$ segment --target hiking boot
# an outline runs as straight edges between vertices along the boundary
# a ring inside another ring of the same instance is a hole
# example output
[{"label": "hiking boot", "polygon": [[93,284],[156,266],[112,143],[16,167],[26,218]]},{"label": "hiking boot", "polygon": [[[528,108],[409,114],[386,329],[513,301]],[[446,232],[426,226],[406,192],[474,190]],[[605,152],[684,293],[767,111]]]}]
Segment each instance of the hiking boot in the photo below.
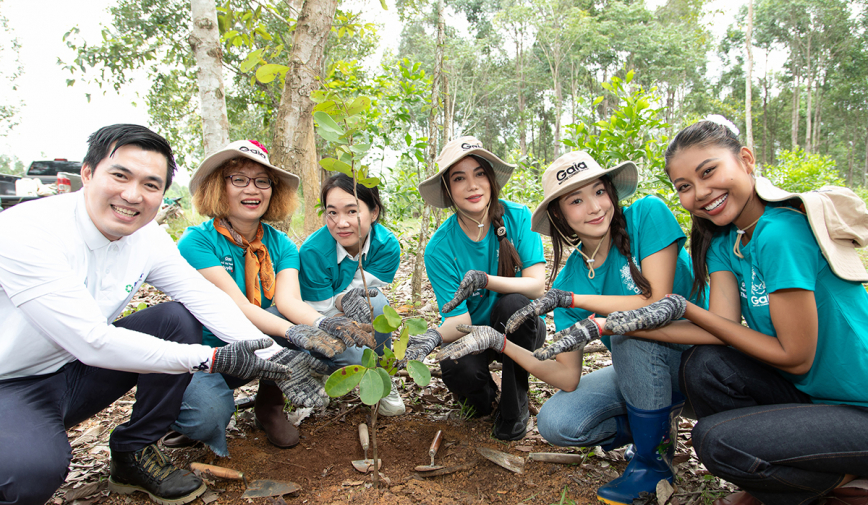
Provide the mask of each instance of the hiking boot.
[{"label": "hiking boot", "polygon": [[146,492],[154,502],[163,505],[181,505],[191,502],[205,492],[206,486],[201,479],[189,472],[175,467],[171,462],[159,449],[156,444],[150,444],[142,449],[132,452],[112,451],[108,487],[110,491],[122,494],[130,494],[136,491]]},{"label": "hiking boot", "polygon": [[526,405],[518,419],[504,419],[500,409],[495,412],[494,419],[494,423],[492,431],[492,436],[501,440],[511,441],[520,440],[526,435],[530,414]]},{"label": "hiking boot", "polygon": [[288,448],[299,444],[299,431],[288,419],[284,410],[285,403],[283,393],[275,383],[260,381],[259,388],[255,401],[254,412],[255,426],[265,431],[268,441],[279,448]]}]

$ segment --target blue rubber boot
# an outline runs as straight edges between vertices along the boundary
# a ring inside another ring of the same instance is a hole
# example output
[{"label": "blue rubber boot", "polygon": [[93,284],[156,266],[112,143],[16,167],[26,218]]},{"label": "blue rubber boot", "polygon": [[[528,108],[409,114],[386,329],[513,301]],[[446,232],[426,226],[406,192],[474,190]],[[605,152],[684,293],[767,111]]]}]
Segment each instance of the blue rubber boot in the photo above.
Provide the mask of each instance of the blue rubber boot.
[{"label": "blue rubber boot", "polygon": [[632,443],[634,442],[627,415],[618,415],[613,418],[617,424],[617,430],[613,440],[606,444],[601,444],[600,447],[607,452],[617,449],[623,446],[627,445],[624,455],[625,460],[630,461],[635,453]]},{"label": "blue rubber boot", "polygon": [[654,493],[658,482],[664,479],[671,483],[674,476],[671,462],[675,454],[678,418],[684,405],[684,397],[679,393],[673,393],[673,405],[655,410],[643,410],[627,405],[629,425],[632,431],[635,450],[635,455],[621,476],[599,488],[597,494],[598,500],[615,505],[629,505],[643,492]]}]

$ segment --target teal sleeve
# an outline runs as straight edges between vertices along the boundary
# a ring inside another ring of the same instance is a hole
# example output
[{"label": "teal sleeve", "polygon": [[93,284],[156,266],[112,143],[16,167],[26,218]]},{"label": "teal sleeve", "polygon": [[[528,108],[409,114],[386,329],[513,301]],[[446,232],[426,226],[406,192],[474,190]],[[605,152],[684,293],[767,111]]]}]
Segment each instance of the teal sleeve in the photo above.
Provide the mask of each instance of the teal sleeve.
[{"label": "teal sleeve", "polygon": [[369,272],[384,282],[389,283],[393,281],[400,264],[401,248],[398,240],[391,231],[379,224],[375,224],[373,230],[375,230],[378,246],[367,258],[368,262],[364,267],[365,271]]},{"label": "teal sleeve", "polygon": [[272,254],[269,247],[269,252],[272,256],[272,260],[274,267],[275,274],[285,269],[293,268],[299,271],[300,267],[299,253],[297,246],[291,241],[287,235],[274,229],[275,235],[275,241],[277,248],[276,254]]},{"label": "teal sleeve", "polygon": [[[436,241],[433,236],[426,248],[424,258],[427,275],[430,281],[440,308],[454,297],[462,279],[454,262],[440,253]],[[443,319],[468,313],[466,300],[460,303],[457,307],[447,314],[442,314]]]},{"label": "teal sleeve", "polygon": [[821,267],[819,246],[811,230],[806,217],[793,211],[779,210],[777,218],[765,225],[756,238],[759,252],[756,259],[764,280],[768,294],[783,289],[801,289],[813,291]]},{"label": "teal sleeve", "polygon": [[179,252],[192,267],[197,270],[218,266],[221,266],[221,261],[216,252],[213,241],[198,227],[188,227],[185,231],[178,243]]},{"label": "teal sleeve", "polygon": [[516,234],[513,243],[518,253],[522,263],[522,268],[527,268],[536,264],[545,263],[541,236],[537,233],[531,230],[531,214],[529,210],[526,206],[522,205],[516,211],[516,230],[509,230]]},{"label": "teal sleeve", "polygon": [[673,243],[677,243],[677,249],[680,251],[686,241],[686,237],[683,232],[675,217],[664,202],[656,196],[647,196],[634,203],[631,207],[633,216],[627,225],[632,227],[631,237],[637,237],[639,242],[633,249],[638,252],[637,258],[638,262],[664,249]]},{"label": "teal sleeve", "polygon": [[722,233],[713,237],[713,240],[706,254],[706,261],[707,271],[709,275],[718,271],[725,271],[734,272],[730,258],[732,243],[729,243],[729,248],[727,248],[727,243],[731,236],[729,233]]},{"label": "teal sleeve", "polygon": [[300,258],[299,281],[302,299],[309,301],[320,301],[330,299],[334,294],[332,287],[332,279],[325,273],[328,271],[327,267],[324,263],[326,257],[312,248],[303,245],[299,254]]}]

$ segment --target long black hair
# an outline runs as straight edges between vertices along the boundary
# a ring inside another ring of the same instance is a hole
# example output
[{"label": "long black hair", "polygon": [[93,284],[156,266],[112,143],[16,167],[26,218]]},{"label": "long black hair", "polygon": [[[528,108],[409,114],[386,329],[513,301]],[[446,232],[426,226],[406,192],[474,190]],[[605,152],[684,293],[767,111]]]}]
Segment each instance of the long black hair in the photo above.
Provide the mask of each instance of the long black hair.
[{"label": "long black hair", "polygon": [[[680,131],[669,145],[665,153],[665,168],[668,175],[672,158],[681,150],[695,146],[702,147],[713,146],[727,149],[738,157],[743,146],[735,133],[725,126],[711,121],[704,120],[687,127]],[[708,272],[706,257],[714,236],[725,229],[706,219],[693,215],[690,236],[690,250],[693,266],[694,279],[691,294],[701,302],[708,282]]]},{"label": "long black hair", "polygon": [[[640,290],[645,299],[651,297],[651,287],[649,282],[643,275],[632,259],[630,238],[627,232],[627,225],[623,210],[619,204],[619,197],[616,189],[609,176],[603,175],[600,179],[613,205],[613,215],[609,228],[613,243],[620,254],[627,259],[631,275],[635,284]],[[561,198],[556,198],[549,203],[547,208],[550,222],[554,229],[551,234],[553,247],[554,265],[549,281],[549,288],[557,276],[563,251],[577,244],[579,240],[574,231],[569,225],[560,208],[559,202]],[[564,238],[576,237],[575,242],[571,243]]]},{"label": "long black hair", "polygon": [[[489,182],[491,193],[488,214],[493,229],[505,228],[503,218],[505,211],[504,207],[499,201],[499,189],[497,185],[493,169],[488,161],[478,156],[471,156],[478,162]],[[517,270],[521,268],[522,264],[519,254],[510,240],[507,234],[498,237],[499,243],[498,276],[509,277],[515,277]],[[462,219],[461,214],[457,210],[449,190],[448,169],[441,178],[441,190],[444,200],[450,203],[458,218]]]}]

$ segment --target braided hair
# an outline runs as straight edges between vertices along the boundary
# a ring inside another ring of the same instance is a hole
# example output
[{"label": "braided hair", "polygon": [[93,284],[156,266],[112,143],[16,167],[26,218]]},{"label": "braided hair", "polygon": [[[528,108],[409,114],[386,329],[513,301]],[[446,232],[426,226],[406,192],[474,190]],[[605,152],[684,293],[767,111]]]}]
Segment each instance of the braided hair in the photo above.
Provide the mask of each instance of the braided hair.
[{"label": "braided hair", "polygon": [[[600,179],[613,205],[613,215],[609,226],[609,230],[613,243],[620,254],[627,259],[631,275],[635,284],[640,290],[645,299],[651,297],[651,286],[632,259],[630,238],[627,232],[627,223],[622,209],[618,202],[617,190],[609,177],[604,174]],[[560,208],[560,198],[556,198],[549,203],[547,208],[551,224],[556,230],[551,234],[552,238],[554,258],[554,267],[549,278],[549,289],[557,276],[563,251],[578,244],[579,238],[569,225]],[[567,241],[564,237],[575,238],[574,242]]]},{"label": "braided hair", "polygon": [[[488,215],[491,225],[495,230],[499,243],[498,276],[509,277],[515,277],[517,272],[523,266],[520,257],[512,242],[508,239],[503,219],[505,210],[499,199],[499,189],[497,185],[493,168],[488,161],[483,158],[471,155],[479,164],[488,180],[491,193]],[[449,202],[458,219],[463,219],[461,213],[457,209],[449,190],[448,169],[441,178],[441,192],[445,201]]]}]

